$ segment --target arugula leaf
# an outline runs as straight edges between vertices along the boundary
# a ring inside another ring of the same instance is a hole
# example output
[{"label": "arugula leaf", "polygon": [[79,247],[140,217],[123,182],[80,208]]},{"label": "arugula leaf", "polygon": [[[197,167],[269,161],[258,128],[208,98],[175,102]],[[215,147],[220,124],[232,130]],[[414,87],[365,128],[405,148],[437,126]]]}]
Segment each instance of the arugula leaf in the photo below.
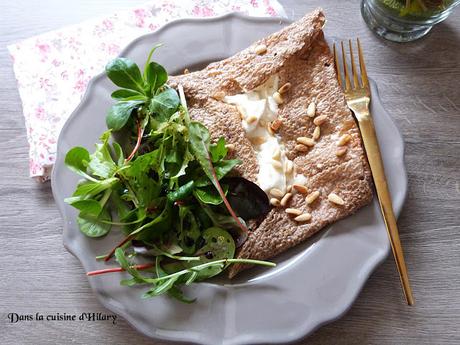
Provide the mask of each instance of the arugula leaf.
[{"label": "arugula leaf", "polygon": [[150,104],[149,110],[159,115],[161,119],[167,119],[176,112],[180,103],[180,100],[175,90],[171,88],[166,88],[166,89],[152,98]]},{"label": "arugula leaf", "polygon": [[146,292],[142,295],[142,298],[149,298],[153,297],[158,296],[165,293],[171,289],[176,282],[180,277],[181,276],[173,276],[169,278],[162,281],[158,283],[151,289]]},{"label": "arugula leaf", "polygon": [[144,94],[144,82],[141,73],[137,64],[129,59],[120,57],[113,60],[108,63],[105,69],[107,75],[114,84],[120,87],[128,89],[137,91],[142,94]]},{"label": "arugula leaf", "polygon": [[122,268],[126,271],[132,276],[133,276],[133,280],[131,280],[131,283],[126,284],[127,281],[120,281],[121,285],[133,285],[137,283],[142,283],[146,282],[146,278],[139,273],[136,269],[132,267],[132,264],[128,261],[122,248],[117,248],[115,251],[115,257],[118,262]]},{"label": "arugula leaf", "polygon": [[155,62],[150,62],[147,66],[145,70],[145,79],[148,85],[148,94],[151,95],[163,85],[165,84],[168,79],[167,73],[164,67]]},{"label": "arugula leaf", "polygon": [[81,213],[77,218],[77,223],[79,227],[80,231],[89,237],[100,237],[105,235],[109,232],[111,228],[111,224],[101,222],[100,220],[111,221],[111,217],[110,213],[107,208],[104,208],[102,212],[99,215],[98,220],[91,218],[84,218],[85,215]]},{"label": "arugula leaf", "polygon": [[145,102],[141,100],[132,100],[130,101],[121,101],[113,105],[109,111],[106,118],[106,123],[108,128],[117,131],[124,127],[128,121],[134,109]]},{"label": "arugula leaf", "polygon": [[273,263],[265,261],[250,259],[221,259],[217,260],[213,260],[205,263],[200,264],[196,266],[172,273],[162,277],[154,278],[150,278],[145,280],[146,282],[155,284],[159,282],[167,280],[177,276],[181,276],[188,275],[193,272],[199,272],[208,268],[208,267],[219,266],[222,268],[229,264],[237,264],[235,263],[243,264],[258,265],[270,267],[274,267],[277,265]]},{"label": "arugula leaf", "polygon": [[[178,300],[181,302],[189,304],[194,302],[197,299],[190,299],[186,298],[180,288],[175,285],[172,285],[167,292],[168,296],[169,296]],[[161,265],[161,261],[162,257],[161,256],[157,256],[155,261],[156,265],[155,264],[157,278],[158,277],[162,277],[167,275],[167,272],[163,269]]]}]

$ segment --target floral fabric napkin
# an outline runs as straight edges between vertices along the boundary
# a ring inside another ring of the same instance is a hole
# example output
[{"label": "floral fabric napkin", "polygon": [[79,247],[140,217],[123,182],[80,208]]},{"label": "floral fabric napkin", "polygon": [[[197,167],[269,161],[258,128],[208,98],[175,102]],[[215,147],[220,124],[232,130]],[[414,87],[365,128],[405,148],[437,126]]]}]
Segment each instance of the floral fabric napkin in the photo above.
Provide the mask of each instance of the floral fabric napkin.
[{"label": "floral fabric napkin", "polygon": [[56,153],[57,138],[64,123],[79,103],[91,78],[104,70],[107,62],[117,56],[121,50],[137,37],[153,31],[171,20],[188,17],[205,17],[216,16],[235,11],[241,12],[254,16],[286,16],[282,6],[275,0],[186,0],[182,1],[162,0],[147,3],[140,7],[114,13],[105,17],[92,20],[27,39],[8,47],[13,60],[14,69],[22,102],[28,141],[30,146],[29,157],[30,176],[42,182],[49,180]]}]

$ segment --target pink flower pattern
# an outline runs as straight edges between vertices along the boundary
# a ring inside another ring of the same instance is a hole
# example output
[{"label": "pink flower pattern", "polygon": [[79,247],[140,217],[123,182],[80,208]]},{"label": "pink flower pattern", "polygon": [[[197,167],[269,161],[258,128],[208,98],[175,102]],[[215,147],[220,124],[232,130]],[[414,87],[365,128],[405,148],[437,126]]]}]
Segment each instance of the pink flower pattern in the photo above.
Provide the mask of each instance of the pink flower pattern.
[{"label": "pink flower pattern", "polygon": [[106,17],[92,20],[24,40],[8,47],[12,60],[22,102],[29,146],[29,160],[30,176],[43,182],[49,179],[55,158],[57,138],[64,123],[80,101],[91,78],[101,72],[108,61],[118,55],[122,48],[138,37],[155,30],[171,20],[188,17],[206,17],[222,15],[231,11],[239,11],[254,16],[286,16],[282,6],[275,0],[190,0],[184,1],[160,0],[150,2],[141,7],[112,14]]}]

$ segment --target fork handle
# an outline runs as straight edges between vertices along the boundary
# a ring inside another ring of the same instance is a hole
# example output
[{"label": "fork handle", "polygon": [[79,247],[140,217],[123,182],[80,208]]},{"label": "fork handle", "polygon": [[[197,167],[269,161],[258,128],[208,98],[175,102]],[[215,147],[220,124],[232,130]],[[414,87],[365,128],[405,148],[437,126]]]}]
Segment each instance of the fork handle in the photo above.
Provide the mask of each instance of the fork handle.
[{"label": "fork handle", "polygon": [[372,119],[368,110],[367,113],[357,115],[358,122],[365,149],[373,177],[382,214],[386,227],[401,282],[406,300],[409,305],[414,305],[414,300],[409,280],[407,268],[405,263],[403,251],[400,240],[395,216],[393,210],[392,203],[384,171],[384,167]]}]

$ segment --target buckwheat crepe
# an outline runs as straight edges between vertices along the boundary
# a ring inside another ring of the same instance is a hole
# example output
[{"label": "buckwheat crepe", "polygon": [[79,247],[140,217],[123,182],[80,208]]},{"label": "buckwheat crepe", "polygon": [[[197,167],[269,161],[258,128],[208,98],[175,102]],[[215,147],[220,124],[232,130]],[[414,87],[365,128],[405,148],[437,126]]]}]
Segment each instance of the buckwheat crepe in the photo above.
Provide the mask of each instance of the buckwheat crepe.
[{"label": "buckwheat crepe", "polygon": [[[281,125],[276,134],[284,144],[287,158],[293,161],[296,173],[306,176],[305,189],[302,193],[293,191],[292,196],[285,207],[274,207],[260,223],[251,225],[248,239],[238,250],[237,257],[266,260],[273,257],[302,242],[326,226],[353,213],[370,202],[372,198],[372,179],[363,148],[358,128],[345,102],[344,95],[337,82],[332,55],[322,31],[326,19],[320,8],[296,22],[271,35],[256,42],[246,49],[225,60],[213,63],[202,70],[170,78],[171,86],[183,85],[191,117],[203,123],[210,129],[213,139],[223,136],[235,149],[230,153],[244,162],[236,168],[237,174],[257,184],[259,166],[253,143],[248,139],[242,125],[241,115],[236,106],[223,101],[223,96],[246,93],[261,85],[272,76],[277,75],[280,86],[290,82],[291,87],[283,95],[283,102],[278,105],[278,115]],[[313,138],[316,127],[320,134],[312,147],[299,148],[299,137]],[[310,214],[312,219],[297,222],[294,215],[286,213],[286,207]],[[247,266],[234,264],[229,270],[229,276],[233,277]],[[315,103],[316,111],[313,117],[306,115],[310,103]],[[335,202],[331,193],[340,197]],[[314,201],[309,203],[317,195]]]}]

